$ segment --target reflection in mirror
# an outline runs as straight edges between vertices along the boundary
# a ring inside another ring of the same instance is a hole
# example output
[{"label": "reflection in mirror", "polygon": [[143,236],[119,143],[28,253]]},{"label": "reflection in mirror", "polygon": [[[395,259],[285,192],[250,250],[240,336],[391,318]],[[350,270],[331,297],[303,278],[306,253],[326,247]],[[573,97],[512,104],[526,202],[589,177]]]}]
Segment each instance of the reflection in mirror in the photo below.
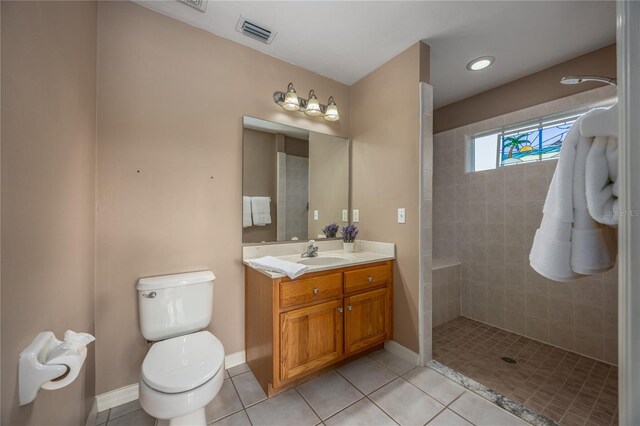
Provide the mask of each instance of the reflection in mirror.
[{"label": "reflection in mirror", "polygon": [[349,145],[348,140],[276,123],[245,116],[243,120],[243,243],[252,243],[315,239],[324,236],[322,229],[327,225],[335,223],[342,227],[348,223],[349,177]]}]

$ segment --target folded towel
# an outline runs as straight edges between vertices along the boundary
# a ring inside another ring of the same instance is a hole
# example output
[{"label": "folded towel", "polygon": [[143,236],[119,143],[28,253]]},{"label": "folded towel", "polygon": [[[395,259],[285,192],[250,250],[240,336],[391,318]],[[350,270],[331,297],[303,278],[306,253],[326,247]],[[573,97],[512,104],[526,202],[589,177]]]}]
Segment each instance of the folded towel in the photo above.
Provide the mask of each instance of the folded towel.
[{"label": "folded towel", "polygon": [[532,268],[545,277],[557,281],[569,281],[584,275],[591,275],[611,269],[615,262],[615,230],[595,222],[588,211],[586,196],[586,161],[595,138],[583,136],[580,131],[580,123],[589,117],[588,113],[575,122],[563,142],[558,163],[545,202],[541,226],[536,232],[529,258]]},{"label": "folded towel", "polygon": [[589,212],[593,219],[600,223],[613,226],[617,226],[619,217],[618,182],[618,149],[617,138],[613,137],[596,137],[587,156],[586,163],[586,198]]},{"label": "folded towel", "polygon": [[290,278],[294,279],[304,274],[308,270],[309,266],[286,261],[270,256],[266,256],[248,260],[249,264],[253,267],[285,274]]},{"label": "folded towel", "polygon": [[251,197],[245,196],[243,196],[243,203],[242,220],[242,224],[243,228],[249,227],[252,226],[251,205]]},{"label": "folded towel", "polygon": [[270,197],[251,197],[251,205],[253,224],[256,226],[263,226],[271,223],[270,206],[271,201]]}]

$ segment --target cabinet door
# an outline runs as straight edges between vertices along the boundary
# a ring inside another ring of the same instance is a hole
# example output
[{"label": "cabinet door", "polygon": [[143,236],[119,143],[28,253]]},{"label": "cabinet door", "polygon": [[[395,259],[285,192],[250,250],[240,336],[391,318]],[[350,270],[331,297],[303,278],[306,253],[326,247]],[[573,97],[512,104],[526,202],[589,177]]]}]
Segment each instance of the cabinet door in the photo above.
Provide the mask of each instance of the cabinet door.
[{"label": "cabinet door", "polygon": [[281,337],[280,358],[280,377],[282,381],[290,379],[329,364],[343,356],[343,311],[342,300],[335,300],[291,311],[280,314]]},{"label": "cabinet door", "polygon": [[372,345],[383,342],[387,339],[389,323],[388,288],[375,290],[352,296],[345,298],[345,351],[347,355]]}]

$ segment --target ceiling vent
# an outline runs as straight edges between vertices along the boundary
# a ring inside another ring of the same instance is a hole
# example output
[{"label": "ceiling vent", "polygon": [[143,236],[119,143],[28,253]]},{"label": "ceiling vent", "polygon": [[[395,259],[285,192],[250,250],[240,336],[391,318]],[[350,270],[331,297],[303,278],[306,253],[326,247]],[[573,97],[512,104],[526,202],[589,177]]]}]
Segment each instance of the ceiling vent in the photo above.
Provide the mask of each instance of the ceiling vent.
[{"label": "ceiling vent", "polygon": [[254,22],[251,22],[241,16],[236,27],[237,31],[247,36],[266,44],[270,44],[277,33],[270,30],[265,27]]},{"label": "ceiling vent", "polygon": [[179,0],[179,1],[192,7],[204,13],[206,10],[208,0]]}]

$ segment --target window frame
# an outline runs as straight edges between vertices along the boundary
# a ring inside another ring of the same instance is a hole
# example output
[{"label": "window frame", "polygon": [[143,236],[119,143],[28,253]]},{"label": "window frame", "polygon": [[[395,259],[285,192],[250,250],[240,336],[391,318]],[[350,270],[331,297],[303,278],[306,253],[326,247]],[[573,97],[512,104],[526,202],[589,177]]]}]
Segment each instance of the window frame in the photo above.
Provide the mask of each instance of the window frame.
[{"label": "window frame", "polygon": [[[468,162],[466,168],[468,173],[480,172],[494,170],[504,167],[519,166],[530,163],[537,163],[541,161],[553,160],[557,158],[542,158],[520,164],[502,164],[501,158],[502,152],[502,139],[505,135],[520,134],[529,131],[537,130],[541,133],[544,128],[560,124],[575,118],[576,120],[589,111],[595,108],[608,107],[616,103],[616,99],[608,99],[591,105],[555,114],[551,114],[534,119],[512,124],[488,131],[481,132],[468,136],[468,141],[467,145],[470,151],[467,157]],[[492,135],[496,135],[496,155],[494,168],[475,171],[475,140]]]}]

